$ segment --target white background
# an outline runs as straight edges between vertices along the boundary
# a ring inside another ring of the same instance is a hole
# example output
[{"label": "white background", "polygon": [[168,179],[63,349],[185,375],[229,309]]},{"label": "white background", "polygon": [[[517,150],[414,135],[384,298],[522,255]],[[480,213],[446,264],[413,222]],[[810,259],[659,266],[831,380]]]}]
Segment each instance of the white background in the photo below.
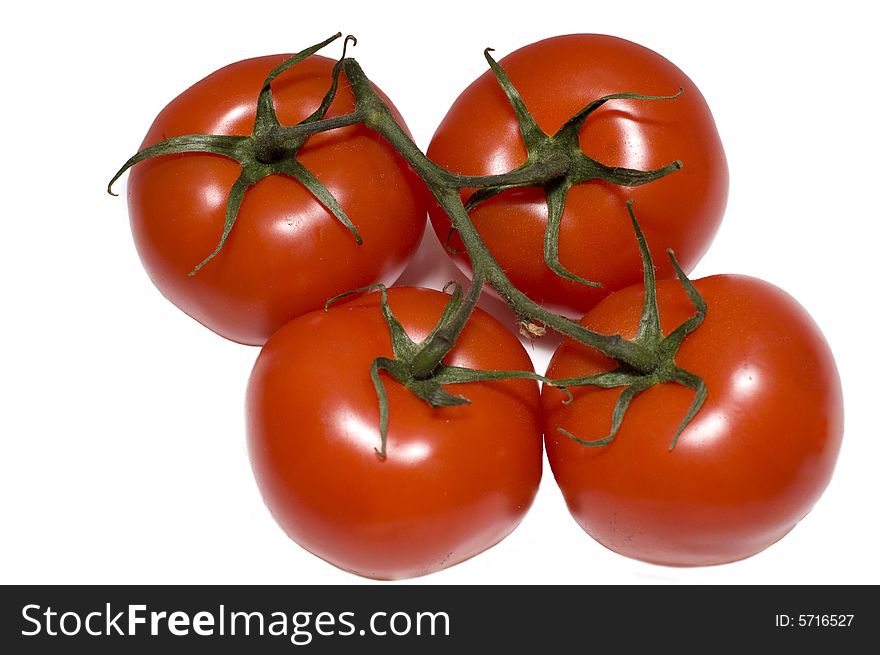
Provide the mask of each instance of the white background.
[{"label": "white background", "polygon": [[[569,517],[548,468],[535,505],[518,530],[483,556],[411,583],[880,583],[877,564],[880,433],[877,426],[877,171],[876,22],[861,13],[868,3],[786,3],[584,2],[540,0],[532,11],[511,11],[512,2],[314,2],[324,16],[298,2],[154,2],[146,3],[16,3],[4,12],[2,134],[0,381],[0,583],[361,583],[306,553],[281,534],[261,502],[250,470],[244,439],[243,392],[257,349],[234,345],[210,333],[166,302],[144,274],[131,242],[124,199],[106,195],[105,182],[138,145],[156,113],[180,91],[217,68],[245,57],[298,50],[340,30],[360,38],[354,54],[375,82],[394,100],[423,148],[455,96],[486,67],[481,51],[493,45],[499,57],[536,39],[576,31],[604,32],[642,43],[672,60],[696,82],[712,107],[730,161],[731,196],[723,228],[694,276],[733,271],[759,276],[787,289],[815,316],[837,356],[845,390],[846,432],[836,476],[816,508],[787,538],[750,560],[714,568],[674,569],[643,564],[613,554],[592,541]],[[438,284],[455,273],[446,262],[430,279]],[[421,267],[406,279],[424,280]]]}]

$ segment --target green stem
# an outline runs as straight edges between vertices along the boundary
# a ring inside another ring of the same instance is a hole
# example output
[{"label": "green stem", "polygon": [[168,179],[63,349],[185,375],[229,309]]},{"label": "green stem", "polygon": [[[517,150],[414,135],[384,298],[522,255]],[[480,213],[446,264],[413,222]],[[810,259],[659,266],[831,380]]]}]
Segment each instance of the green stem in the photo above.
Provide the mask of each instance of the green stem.
[{"label": "green stem", "polygon": [[[449,174],[427,158],[393,117],[389,109],[375,91],[360,66],[350,58],[342,63],[356,100],[358,108],[364,111],[366,126],[381,135],[404,157],[411,167],[425,182],[450,219],[466,247],[474,270],[474,278],[489,282],[519,316],[544,323],[564,335],[586,344],[638,371],[651,371],[657,364],[656,353],[639,344],[628,341],[619,335],[606,335],[592,331],[574,321],[546,310],[515,287],[507,277],[483,241],[466,211],[456,188],[451,188],[444,183]],[[441,354],[439,348],[431,353],[433,358],[438,358],[431,367],[432,371],[449,349]],[[424,371],[430,366],[427,354],[424,362],[420,362],[420,370]],[[475,186],[472,179],[467,185]]]},{"label": "green stem", "polygon": [[459,189],[493,187],[504,186],[508,188],[539,185],[563,175],[570,169],[570,161],[564,157],[552,156],[542,160],[529,162],[525,165],[512,171],[497,175],[475,176],[460,175],[441,169],[447,186]]},{"label": "green stem", "polygon": [[[114,176],[107,189],[130,167],[149,158],[187,152],[211,153],[236,160],[243,168],[227,199],[226,218],[218,247],[190,273],[194,274],[220,252],[235,223],[246,190],[268,175],[283,174],[298,180],[362,244],[360,232],[328,189],[296,157],[311,135],[360,123],[385,139],[425,183],[463,241],[473,268],[472,282],[464,299],[458,284],[432,332],[420,344],[412,340],[392,312],[381,284],[383,315],[391,335],[393,358],[377,357],[370,372],[380,406],[381,447],[375,452],[385,458],[388,421],[388,399],[380,372],[388,374],[434,408],[467,404],[468,399],[445,392],[443,385],[495,379],[528,378],[562,387],[572,401],[568,386],[623,387],[613,411],[610,431],[603,439],[585,440],[559,427],[560,432],[587,446],[607,445],[616,437],[632,399],[653,385],[673,382],[694,390],[694,400],[670,443],[670,450],[706,400],[708,391],[702,378],[675,365],[674,358],[684,338],[703,322],[708,306],[669,250],[676,273],[696,312],[665,338],[660,327],[654,268],[650,252],[629,201],[627,206],[640,248],[644,274],[645,299],[637,336],[629,341],[618,334],[604,335],[543,308],[514,286],[483,241],[468,213],[480,203],[506,190],[527,186],[542,187],[547,198],[548,218],[543,254],[548,267],[562,278],[598,286],[568,271],[559,260],[558,238],[567,194],[572,185],[596,180],[629,188],[653,182],[683,167],[678,159],[660,168],[646,171],[608,166],[587,156],[579,146],[579,131],[590,114],[609,100],[672,100],[683,92],[670,96],[645,96],[633,93],[612,94],[594,101],[572,117],[554,136],[541,131],[504,69],[486,51],[485,56],[516,114],[527,155],[525,163],[503,174],[475,176],[454,174],[428,159],[398,122],[356,61],[343,55],[333,68],[332,82],[319,107],[296,126],[282,126],[275,113],[271,83],[279,75],[339,37],[339,33],[285,60],[267,76],[258,99],[254,130],[249,137],[193,134],[173,137],[135,154]],[[469,320],[487,283],[491,284],[521,320],[543,324],[618,361],[617,369],[594,375],[554,381],[529,371],[479,371],[442,364]],[[337,94],[341,72],[345,73],[356,103],[353,112],[330,118],[325,117]],[[460,194],[463,189],[475,189],[465,205]]]},{"label": "green stem", "polygon": [[410,370],[415,379],[424,379],[431,376],[442,360],[454,346],[460,334],[474,310],[481,295],[485,281],[482,271],[475,271],[468,293],[461,304],[451,316],[420,345],[420,350],[412,360]]},{"label": "green stem", "polygon": [[272,163],[290,156],[290,153],[296,153],[308,137],[318,133],[349,126],[362,122],[363,118],[360,112],[356,111],[340,116],[325,118],[306,123],[301,123],[291,126],[277,128],[254,139],[254,150],[256,159],[263,163]]}]

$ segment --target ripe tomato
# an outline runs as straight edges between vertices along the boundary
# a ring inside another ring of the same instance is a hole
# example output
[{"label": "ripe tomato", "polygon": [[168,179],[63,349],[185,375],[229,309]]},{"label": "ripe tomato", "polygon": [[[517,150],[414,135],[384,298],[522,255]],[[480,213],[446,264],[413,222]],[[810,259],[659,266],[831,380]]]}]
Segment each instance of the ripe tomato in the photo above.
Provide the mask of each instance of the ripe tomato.
[{"label": "ripe tomato", "polygon": [[[500,61],[540,128],[552,136],[569,118],[593,100],[616,92],[634,92],[646,95],[672,95],[682,87],[685,93],[673,101],[611,100],[589,117],[580,132],[580,146],[587,155],[606,165],[646,170],[658,168],[680,159],[684,168],[643,186],[625,188],[597,182],[577,184],[569,191],[559,236],[559,260],[566,269],[589,280],[601,282],[605,288],[588,287],[556,276],[544,263],[543,243],[547,214],[544,192],[536,187],[508,191],[478,206],[472,213],[475,226],[515,286],[545,306],[580,315],[610,292],[641,281],[641,264],[638,251],[632,247],[632,233],[624,200],[634,198],[648,242],[675,249],[684,270],[690,271],[706,251],[722,218],[728,191],[727,163],[712,115],[700,91],[684,73],[657,53],[625,40],[604,35],[582,34],[549,38],[517,50]],[[505,173],[525,162],[526,155],[515,114],[491,71],[487,71],[460,95],[436,131],[427,153],[432,160],[456,173],[477,175]],[[429,211],[437,237],[446,240],[450,223],[444,213],[436,207]],[[672,276],[669,262],[661,262],[658,276]],[[456,261],[467,269],[466,254],[456,254]],[[449,243],[453,249],[463,248],[456,235]]]},{"label": "ripe tomato", "polygon": [[[426,221],[427,196],[420,181],[387,143],[359,124],[313,136],[299,152],[299,160],[328,188],[360,231],[363,245],[293,178],[275,175],[262,179],[246,193],[234,228],[221,252],[193,276],[187,274],[216,248],[223,230],[227,196],[241,169],[238,163],[216,155],[188,154],[166,156],[141,162],[132,169],[127,187],[131,225],[137,250],[151,279],[166,297],[192,317],[223,336],[244,344],[261,344],[289,319],[317,308],[334,295],[375,282],[390,284],[399,276],[418,244]],[[266,75],[287,57],[279,55],[245,60],[216,71],[180,95],[159,114],[143,141],[143,148],[178,134],[206,133],[248,136],[253,129],[257,98]],[[318,107],[330,84],[333,60],[313,55],[279,77],[272,85],[277,115],[282,125],[292,125],[304,119]],[[327,118],[353,110],[353,97],[343,79]]]},{"label": "ripe tomato", "polygon": [[[540,402],[536,382],[527,380],[461,384],[446,388],[473,401],[470,405],[433,409],[394,380],[382,374],[390,401],[386,459],[380,459],[375,452],[380,443],[378,400],[369,373],[374,358],[392,355],[390,335],[380,311],[379,294],[374,294],[293,320],[267,341],[255,365],[247,390],[247,425],[251,460],[263,498],[279,525],[303,548],[343,569],[371,578],[394,579],[423,575],[463,561],[496,544],[517,526],[533,501],[542,473]],[[495,319],[478,309],[445,361],[453,365],[491,369],[531,370],[530,360],[517,338]],[[390,307],[413,340],[425,339],[438,319],[449,297],[437,291],[396,287],[388,292]]]},{"label": "ripe tomato", "polygon": [[[665,565],[708,565],[733,561],[755,554],[782,538],[808,513],[829,482],[841,443],[843,419],[841,389],[835,362],[818,328],[802,307],[780,289],[757,279],[740,276],[713,276],[695,282],[709,306],[704,323],[683,342],[675,362],[704,379],[709,392],[704,405],[670,451],[669,444],[693,397],[693,391],[670,383],[651,388],[635,398],[615,439],[608,446],[586,447],[558,432],[560,426],[582,439],[591,440],[608,435],[612,407],[621,390],[573,389],[575,400],[566,407],[558,390],[546,387],[544,397],[546,449],[551,467],[572,515],[585,531],[608,548],[630,557]],[[600,331],[631,337],[636,334],[644,291],[636,285],[611,295],[585,316],[582,323]],[[609,369],[611,361],[571,342],[564,342],[552,358],[547,377],[558,378],[585,375]],[[658,298],[664,335],[693,314],[693,308],[677,281],[659,281]]]}]

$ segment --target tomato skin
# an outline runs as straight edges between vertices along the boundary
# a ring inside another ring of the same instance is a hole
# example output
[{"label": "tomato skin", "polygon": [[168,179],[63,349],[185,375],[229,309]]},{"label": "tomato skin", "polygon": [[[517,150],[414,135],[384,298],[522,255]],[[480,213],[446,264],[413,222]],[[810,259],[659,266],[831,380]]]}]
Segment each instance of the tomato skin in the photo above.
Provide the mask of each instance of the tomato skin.
[{"label": "tomato skin", "polygon": [[[651,388],[634,400],[615,440],[605,447],[584,447],[557,431],[560,426],[583,439],[603,438],[609,431],[611,411],[620,390],[574,389],[575,401],[566,407],[558,390],[547,388],[544,393],[545,442],[550,465],[572,515],[583,529],[606,547],[633,558],[666,565],[710,565],[738,560],[759,552],[783,537],[808,513],[829,482],[841,444],[843,413],[840,379],[831,353],[814,321],[796,301],[776,287],[754,278],[724,275],[697,280],[696,285],[709,305],[705,322],[684,341],[675,362],[703,378],[709,391],[705,404],[670,452],[668,447],[693,398],[693,391],[670,383]],[[608,297],[583,318],[583,324],[607,333],[636,334],[644,290],[632,286]],[[555,353],[548,370],[548,377],[565,377],[607,370],[611,361],[566,341]],[[658,297],[664,333],[668,333],[694,312],[679,283],[666,280],[658,283]]]},{"label": "tomato skin", "polygon": [[[674,248],[685,271],[691,271],[707,249],[717,229],[726,206],[728,187],[727,163],[711,112],[698,88],[677,67],[649,49],[613,36],[577,34],[547,39],[519,49],[500,61],[540,127],[551,136],[584,105],[606,94],[630,91],[650,95],[670,95],[683,88],[683,95],[671,101],[614,100],[597,110],[586,122],[580,133],[580,146],[587,155],[605,164],[647,170],[681,159],[684,168],[650,184],[628,189],[597,182],[576,185],[569,193],[559,236],[559,260],[570,272],[604,284],[604,288],[592,288],[560,278],[547,267],[542,256],[547,213],[543,190],[530,188],[505,192],[477,207],[472,214],[474,225],[515,286],[545,306],[579,316],[610,292],[641,281],[641,261],[633,240],[625,202],[630,198],[636,199],[636,210],[649,243]],[[437,130],[426,154],[440,165],[460,174],[501,174],[525,162],[526,154],[513,111],[490,70],[461,93]],[[431,221],[440,241],[447,240],[449,220],[437,206],[430,208]],[[658,276],[672,276],[671,264],[659,261]],[[467,270],[467,255],[461,252],[454,259]],[[459,251],[463,246],[456,234],[449,244]]]},{"label": "tomato skin", "polygon": [[[266,505],[285,532],[305,549],[340,568],[371,578],[394,579],[423,575],[461,562],[496,544],[517,526],[534,500],[542,470],[540,399],[536,382],[523,380],[455,385],[447,389],[471,399],[472,405],[433,409],[383,373],[389,399],[387,458],[381,461],[374,451],[380,444],[378,401],[368,373],[375,356],[392,356],[390,336],[380,312],[377,293],[322,312],[312,312],[289,323],[266,343],[255,365],[247,391],[248,442],[253,468]],[[445,362],[456,365],[497,369],[531,369],[531,362],[517,338],[495,319],[478,309]],[[435,291],[395,287],[388,292],[390,306],[413,339],[424,339],[438,319],[449,296]]]},{"label": "tomato skin", "polygon": [[[216,155],[188,154],[167,156],[142,162],[132,169],[127,186],[131,227],[138,253],[152,281],[174,305],[222,336],[241,343],[259,345],[291,318],[318,308],[331,296],[375,282],[391,284],[402,272],[419,243],[426,220],[427,195],[420,180],[381,138],[359,125],[314,135],[299,152],[299,159],[337,199],[363,235],[363,245],[295,180],[279,174],[262,179],[246,193],[235,225],[222,251],[193,277],[187,274],[216,248],[223,229],[227,194],[241,171],[238,163]],[[180,134],[203,133],[249,136],[253,128],[257,100],[265,75],[287,57],[279,55],[245,60],[216,71],[177,97],[158,115],[142,143],[144,147]],[[318,107],[330,83],[333,60],[314,55],[285,73],[272,84],[276,110],[282,126],[296,124]],[[339,92],[326,117],[338,116],[354,109],[353,96],[342,78]]]}]

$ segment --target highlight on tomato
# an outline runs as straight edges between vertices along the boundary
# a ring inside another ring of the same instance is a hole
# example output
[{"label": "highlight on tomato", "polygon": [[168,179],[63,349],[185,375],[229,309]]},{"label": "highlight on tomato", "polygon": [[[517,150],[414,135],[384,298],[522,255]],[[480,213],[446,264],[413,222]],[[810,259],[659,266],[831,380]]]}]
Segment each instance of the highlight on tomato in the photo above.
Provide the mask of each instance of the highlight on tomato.
[{"label": "highlight on tomato", "polygon": [[[247,388],[247,432],[251,461],[263,499],[280,527],[300,546],[337,567],[369,578],[396,579],[425,575],[463,561],[498,543],[520,523],[535,497],[541,476],[542,452],[539,391],[534,380],[510,379],[456,385],[455,392],[471,401],[468,405],[433,408],[391,377],[381,374],[388,399],[388,436],[381,435],[380,407],[370,372],[376,357],[392,357],[392,344],[377,292],[296,318],[266,342],[256,362]],[[490,315],[477,308],[444,362],[449,365],[492,370],[531,370],[531,360],[514,334]],[[438,291],[401,287],[387,290],[388,305],[413,341],[421,341],[434,329],[450,297]]]},{"label": "highlight on tomato", "polygon": [[[559,390],[545,386],[543,393],[545,446],[552,471],[573,517],[583,529],[604,546],[626,556],[658,564],[684,566],[721,564],[749,557],[783,538],[810,510],[828,485],[838,455],[844,426],[840,380],[832,354],[815,322],[793,298],[767,282],[746,276],[717,275],[694,282],[707,307],[704,322],[684,339],[675,357],[676,364],[704,381],[705,402],[676,439],[676,434],[694,401],[694,390],[672,383],[659,384],[634,395],[612,439],[606,436],[624,389],[572,387],[573,401],[565,405]],[[637,332],[645,294],[644,286],[636,285],[612,294],[583,317],[582,324],[600,332],[632,338]],[[566,339],[553,356],[546,375],[555,379],[597,374],[614,368],[613,360]],[[667,335],[694,314],[694,305],[678,281],[662,280],[657,283],[657,297],[663,333]]]},{"label": "highlight on tomato", "polygon": [[[138,254],[152,281],[173,304],[218,334],[242,344],[260,345],[289,319],[321,307],[329,297],[372,283],[390,284],[400,275],[420,242],[427,216],[425,187],[391,145],[361,124],[346,125],[299,140],[282,140],[280,127],[343,117],[354,108],[354,98],[335,61],[312,53],[331,38],[291,64],[289,55],[264,56],[235,63],[214,72],[182,93],[160,112],[143,141],[142,153],[165,143],[167,153],[132,163],[127,189],[131,228]],[[382,92],[400,125],[404,122]]]},{"label": "highlight on tomato", "polygon": [[[511,185],[504,191],[469,196],[473,223],[515,287],[548,308],[579,316],[609,293],[638,282],[642,278],[639,254],[630,247],[632,237],[625,206],[626,199],[636,200],[647,241],[674,249],[685,272],[692,270],[710,245],[726,207],[729,169],[712,114],[700,90],[679,68],[652,50],[620,38],[594,34],[574,34],[546,39],[526,46],[506,56],[463,91],[437,129],[426,154],[454,173],[473,175],[501,174],[551,153],[575,162],[573,170],[540,186]],[[467,272],[468,257],[446,214],[435,206],[429,212],[438,238],[447,243],[457,263]],[[658,262],[660,278],[674,274],[668,262]]]}]

